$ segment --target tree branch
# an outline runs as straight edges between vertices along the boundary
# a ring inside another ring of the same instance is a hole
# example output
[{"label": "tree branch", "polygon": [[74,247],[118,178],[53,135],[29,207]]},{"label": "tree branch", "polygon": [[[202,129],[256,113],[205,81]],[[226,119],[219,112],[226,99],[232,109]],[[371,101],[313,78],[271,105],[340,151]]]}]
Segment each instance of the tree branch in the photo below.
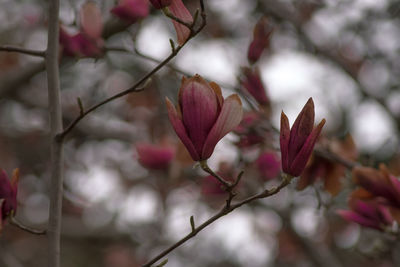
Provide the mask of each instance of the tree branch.
[{"label": "tree branch", "polygon": [[10,224],[15,226],[23,230],[32,234],[39,235],[44,235],[46,234],[46,230],[40,230],[34,229],[30,227],[24,225],[18,221],[13,217],[11,217],[10,221],[9,219]]},{"label": "tree branch", "polygon": [[15,52],[32,56],[43,57],[45,57],[45,51],[35,50],[27,49],[19,47],[8,45],[2,45],[4,46],[0,46],[0,51],[9,52]]},{"label": "tree branch", "polygon": [[48,231],[48,267],[60,267],[60,238],[62,214],[63,174],[63,139],[56,138],[58,133],[62,132],[62,115],[60,91],[59,68],[58,56],[59,52],[59,0],[50,0],[48,14],[48,40],[46,54],[46,66],[48,85],[48,95],[50,123],[51,145],[51,171],[50,194],[50,209]]},{"label": "tree branch", "polygon": [[222,217],[230,213],[236,209],[255,200],[268,197],[277,194],[280,190],[289,185],[292,179],[286,175],[281,183],[281,184],[274,188],[270,190],[266,189],[259,193],[237,203],[232,205],[227,201],[226,205],[216,214],[210,218],[202,224],[197,227],[191,226],[191,232],[171,246],[160,253],[152,259],[147,263],[141,266],[144,267],[151,267],[151,265],[155,263],[174,250],[196,235],[205,228]]},{"label": "tree branch", "polygon": [[192,25],[192,29],[188,38],[183,44],[178,46],[174,48],[168,57],[164,59],[164,60],[132,86],[125,90],[110,97],[87,109],[83,112],[62,132],[58,136],[58,138],[62,139],[87,115],[93,111],[107,103],[133,92],[138,92],[142,90],[140,87],[143,84],[153,75],[159,70],[172,60],[187,43],[201,31],[206,25],[206,14],[204,8],[203,0],[200,0],[200,4],[202,8],[201,11],[202,22],[199,28],[195,29],[194,25]]}]

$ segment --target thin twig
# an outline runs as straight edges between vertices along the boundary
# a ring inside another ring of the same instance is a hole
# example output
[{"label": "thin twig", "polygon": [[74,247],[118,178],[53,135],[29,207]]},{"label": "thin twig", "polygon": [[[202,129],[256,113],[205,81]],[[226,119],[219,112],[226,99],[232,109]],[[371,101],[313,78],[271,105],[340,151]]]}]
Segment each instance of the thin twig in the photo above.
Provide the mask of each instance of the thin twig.
[{"label": "thin twig", "polygon": [[289,177],[285,176],[281,184],[274,188],[270,190],[267,189],[242,201],[232,205],[225,205],[219,212],[197,227],[191,230],[191,232],[171,246],[160,253],[152,259],[147,263],[141,266],[144,267],[149,267],[178,247],[180,246],[190,239],[195,236],[201,231],[208,226],[222,217],[230,213],[236,209],[257,199],[266,198],[276,194],[282,189],[288,185],[289,185],[292,179]]},{"label": "thin twig", "polygon": [[7,45],[4,45],[0,46],[0,51],[9,52],[15,52],[32,56],[43,57],[41,58],[45,57],[45,51],[28,49],[23,48],[15,46]]},{"label": "thin twig", "polygon": [[46,230],[42,230],[34,229],[30,227],[24,225],[18,221],[13,217],[9,220],[9,221],[11,225],[15,226],[23,230],[32,234],[39,235],[44,235],[46,234]]},{"label": "thin twig", "polygon": [[[58,135],[58,139],[63,139],[84,117],[93,111],[107,103],[133,92],[139,92],[144,88],[139,88],[142,84],[146,82],[148,79],[169,62],[177,55],[182,48],[206,26],[206,14],[203,8],[201,11],[202,22],[200,26],[196,29],[192,27],[193,31],[192,30],[187,40],[183,44],[176,47],[170,54],[167,58],[166,58],[159,64],[149,72],[145,75],[137,82],[133,86],[102,101],[87,109],[72,121],[70,125],[65,128],[65,130]],[[201,6],[204,7],[203,1],[204,0],[200,0]]]}]

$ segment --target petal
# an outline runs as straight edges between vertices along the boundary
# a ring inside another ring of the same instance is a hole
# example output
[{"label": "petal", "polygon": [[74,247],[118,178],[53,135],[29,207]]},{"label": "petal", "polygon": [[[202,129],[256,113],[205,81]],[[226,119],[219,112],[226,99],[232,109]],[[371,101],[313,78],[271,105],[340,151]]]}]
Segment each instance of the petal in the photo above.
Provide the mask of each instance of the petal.
[{"label": "petal", "polygon": [[312,131],[314,127],[314,104],[312,98],[309,99],[299,114],[294,123],[291,129],[290,135],[289,148],[289,162],[293,162],[293,161],[301,149]]},{"label": "petal", "polygon": [[372,220],[364,217],[357,213],[353,211],[347,210],[337,210],[336,213],[338,214],[343,218],[348,221],[355,222],[361,225],[379,230],[381,230],[380,223],[377,221]]},{"label": "petal", "polygon": [[290,128],[288,119],[284,112],[282,110],[281,114],[281,118],[280,139],[280,144],[282,163],[282,170],[287,173],[289,170],[289,160],[288,149],[290,137]]},{"label": "petal", "polygon": [[93,2],[86,2],[82,7],[80,11],[80,17],[82,30],[90,37],[94,39],[102,38],[101,37],[102,32],[103,28],[103,25],[101,12],[98,6]]},{"label": "petal", "polygon": [[221,88],[220,87],[217,83],[213,82],[210,82],[209,84],[210,86],[214,91],[217,97],[219,106],[219,110],[220,110],[223,104],[224,100],[222,94]]},{"label": "petal", "polygon": [[377,196],[381,196],[393,201],[394,201],[393,196],[392,186],[388,177],[382,172],[373,168],[367,167],[354,167],[352,173],[353,181],[368,191]]},{"label": "petal", "polygon": [[198,161],[200,158],[199,154],[197,153],[195,148],[192,142],[188,136],[185,128],[174,106],[168,98],[166,98],[166,102],[168,114],[171,123],[176,133],[180,139],[187,149],[191,156],[194,161]]},{"label": "petal", "polygon": [[13,193],[13,189],[7,174],[4,170],[0,169],[0,199],[4,199],[8,201],[8,200],[12,198]]},{"label": "petal", "polygon": [[175,156],[175,149],[174,147],[154,145],[155,144],[141,143],[136,143],[136,149],[139,156],[138,161],[145,167],[149,169],[166,169]]},{"label": "petal", "polygon": [[182,121],[188,135],[198,153],[201,154],[206,139],[211,129],[217,120],[219,112],[218,107],[218,101],[214,90],[209,86],[207,82],[198,75],[197,75],[185,81],[183,90],[182,88],[180,103],[181,102]]},{"label": "petal", "polygon": [[226,99],[225,100],[218,118],[210,132],[205,142],[201,156],[202,159],[206,159],[210,157],[215,147],[219,140],[223,138],[226,134],[233,130],[241,121],[243,116],[243,112],[241,100],[237,94],[233,94]]},{"label": "petal", "polygon": [[5,215],[3,215],[3,205],[5,200],[4,199],[0,199],[0,233],[1,233],[3,226],[3,217],[5,217]]},{"label": "petal", "polygon": [[17,190],[19,179],[19,169],[17,168],[15,169],[14,170],[12,176],[11,183],[12,189],[13,187],[14,192],[17,192]]},{"label": "petal", "polygon": [[[187,9],[182,1],[183,0],[174,0],[169,7],[170,10],[173,15],[178,18],[185,22],[189,23],[193,22],[193,18],[189,11]],[[186,41],[190,34],[190,30],[184,25],[174,20],[172,20],[174,26],[176,31],[178,40],[178,44],[181,45]]]},{"label": "petal", "polygon": [[308,137],[306,141],[301,149],[298,153],[296,157],[293,162],[290,162],[290,170],[289,174],[296,176],[300,175],[301,173],[304,169],[308,160],[310,157],[313,150],[315,144],[318,138],[325,123],[325,119],[323,119],[318,125],[311,133]]}]

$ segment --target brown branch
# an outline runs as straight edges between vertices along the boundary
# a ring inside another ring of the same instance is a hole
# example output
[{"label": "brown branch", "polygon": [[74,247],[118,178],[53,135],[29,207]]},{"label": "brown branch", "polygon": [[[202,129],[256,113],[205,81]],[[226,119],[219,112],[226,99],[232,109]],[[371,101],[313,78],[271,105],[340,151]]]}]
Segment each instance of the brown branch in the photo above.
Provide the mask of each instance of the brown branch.
[{"label": "brown branch", "polygon": [[172,60],[186,44],[202,30],[206,25],[206,14],[204,8],[203,0],[200,0],[200,4],[202,8],[201,11],[202,22],[200,26],[196,29],[194,27],[195,25],[192,26],[190,34],[186,41],[181,45],[175,47],[167,58],[166,58],[159,64],[132,86],[129,88],[106,99],[93,106],[86,110],[77,117],[69,126],[65,128],[65,130],[58,135],[58,139],[63,139],[84,117],[93,111],[107,103],[133,92],[139,92],[144,88],[138,88],[143,84],[153,75],[159,70]]},{"label": "brown branch", "polygon": [[152,259],[147,263],[141,266],[144,267],[151,267],[151,265],[155,263],[190,239],[197,235],[201,231],[208,226],[222,217],[230,213],[236,209],[255,200],[269,197],[278,193],[282,189],[288,185],[289,185],[291,181],[291,177],[285,176],[281,184],[274,188],[270,190],[266,189],[259,193],[250,197],[235,204],[231,205],[227,202],[225,206],[216,214],[203,223],[197,227],[192,227],[192,231],[184,237],[171,246],[160,253]]},{"label": "brown branch", "polygon": [[0,51],[9,52],[15,52],[32,56],[35,56],[44,58],[45,56],[45,51],[37,50],[26,49],[24,48],[8,45],[4,45],[0,46]]},{"label": "brown branch", "polygon": [[18,221],[13,217],[9,220],[9,221],[11,225],[15,226],[29,233],[37,235],[44,235],[46,234],[46,230],[40,230],[34,229],[30,227],[24,225]]}]

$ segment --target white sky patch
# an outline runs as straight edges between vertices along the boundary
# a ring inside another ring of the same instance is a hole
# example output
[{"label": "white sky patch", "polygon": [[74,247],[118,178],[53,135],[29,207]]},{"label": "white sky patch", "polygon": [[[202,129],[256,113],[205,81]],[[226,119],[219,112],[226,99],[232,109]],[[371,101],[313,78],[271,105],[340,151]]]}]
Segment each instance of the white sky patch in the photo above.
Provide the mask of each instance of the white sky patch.
[{"label": "white sky patch", "polygon": [[157,212],[159,200],[157,194],[151,189],[145,186],[135,186],[128,194],[126,199],[121,203],[119,213],[119,223],[124,224],[137,223],[141,223],[150,222],[156,219]]},{"label": "white sky patch", "polygon": [[119,175],[117,172],[99,165],[93,165],[86,171],[79,171],[69,172],[67,176],[69,177],[68,184],[72,187],[74,191],[83,196],[91,203],[95,203],[106,200],[108,197],[119,190]]},{"label": "white sky patch", "polygon": [[292,218],[292,222],[291,222],[293,226],[299,234],[306,236],[311,236],[315,234],[316,233],[319,221],[319,217],[316,212],[315,207],[301,207],[303,208],[298,208],[294,213]]},{"label": "white sky patch", "polygon": [[[152,17],[143,21],[142,27],[136,39],[136,43],[138,50],[148,55],[161,59],[166,57],[171,51],[171,47],[169,42],[169,38],[175,40],[175,35],[172,35],[172,22],[168,19],[164,17]],[[170,27],[167,26],[171,23]]]},{"label": "white sky patch", "polygon": [[299,97],[309,95],[318,91],[314,78],[321,74],[321,69],[318,63],[307,56],[299,53],[287,52],[277,54],[270,59],[266,64],[262,65],[260,70],[264,82],[269,89],[269,94],[274,101],[286,101],[292,99],[299,99]]},{"label": "white sky patch", "polygon": [[234,163],[238,156],[238,152],[236,147],[232,144],[232,140],[233,141],[235,136],[233,134],[229,134],[223,138],[216,146],[212,155],[208,161],[208,164],[212,170],[218,170],[219,164],[221,162],[223,162]]},{"label": "white sky patch", "polygon": [[208,232],[208,237],[216,239],[223,243],[229,252],[236,256],[241,263],[247,266],[260,266],[271,258],[272,250],[275,245],[274,240],[268,240],[268,238],[260,235],[254,228],[252,222],[252,215],[244,211],[238,210],[228,216],[220,219],[213,227],[212,231]]},{"label": "white sky patch", "polygon": [[359,105],[353,113],[352,122],[351,124],[353,128],[352,131],[357,147],[363,148],[369,151],[373,151],[377,149],[385,143],[389,139],[394,135],[394,128],[393,123],[390,119],[386,113],[379,105],[372,102],[367,102]]},{"label": "white sky patch", "polygon": [[359,239],[360,237],[361,232],[360,230],[360,226],[354,223],[349,223],[341,232],[337,232],[334,236],[334,240],[337,245],[341,248],[347,249],[353,247]]},{"label": "white sky patch", "polygon": [[226,42],[215,40],[214,40],[194,44],[190,42],[187,47],[181,51],[179,56],[176,61],[177,64],[180,68],[193,73],[198,73],[201,75],[217,82],[224,82],[230,84],[235,84],[236,80],[236,66],[238,66],[236,51]]}]

